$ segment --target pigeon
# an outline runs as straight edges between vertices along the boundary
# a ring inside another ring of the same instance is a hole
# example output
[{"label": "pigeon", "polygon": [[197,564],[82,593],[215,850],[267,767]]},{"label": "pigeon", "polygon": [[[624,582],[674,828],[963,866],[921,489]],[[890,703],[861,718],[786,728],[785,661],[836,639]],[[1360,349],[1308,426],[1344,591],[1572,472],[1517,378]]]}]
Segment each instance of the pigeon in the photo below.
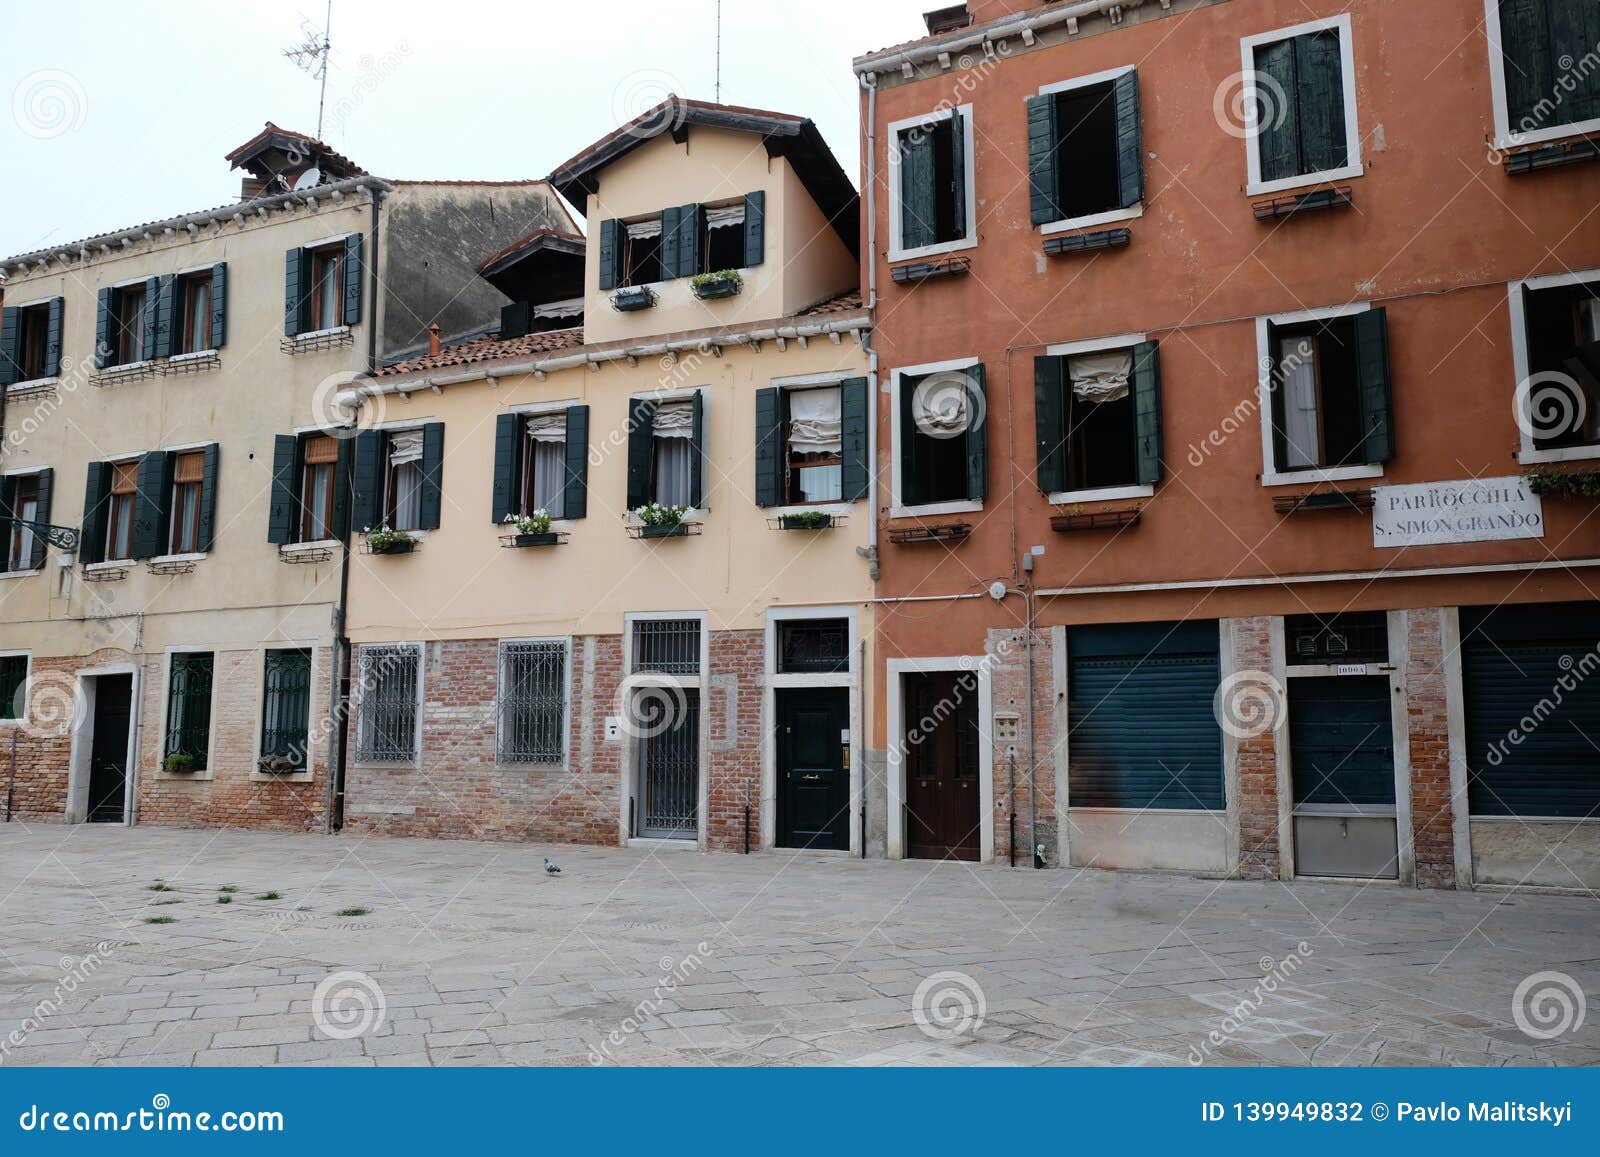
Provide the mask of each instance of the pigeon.
[{"label": "pigeon", "polygon": [[562,869],[547,857],[543,860],[545,872],[550,876],[560,875]]}]

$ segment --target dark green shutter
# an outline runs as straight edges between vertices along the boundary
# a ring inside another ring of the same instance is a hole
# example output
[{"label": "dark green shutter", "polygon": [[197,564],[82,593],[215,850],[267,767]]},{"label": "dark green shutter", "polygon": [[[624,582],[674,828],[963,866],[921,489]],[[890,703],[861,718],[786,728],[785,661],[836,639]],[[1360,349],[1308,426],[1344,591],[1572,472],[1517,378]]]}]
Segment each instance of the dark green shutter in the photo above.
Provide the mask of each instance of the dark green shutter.
[{"label": "dark green shutter", "polygon": [[310,278],[308,251],[302,248],[292,248],[285,252],[285,289],[284,334],[293,337],[305,331],[308,325]]},{"label": "dark green shutter", "polygon": [[783,421],[780,390],[774,386],[757,389],[755,396],[755,505],[763,508],[779,505],[782,501],[783,452],[782,445]]},{"label": "dark green shutter", "polygon": [[132,557],[138,559],[157,557],[167,553],[168,537],[167,533],[173,472],[173,455],[162,450],[144,453],[139,461],[136,478],[135,512],[132,530]]},{"label": "dark green shutter", "polygon": [[743,264],[747,267],[763,264],[764,258],[764,247],[765,194],[763,190],[757,190],[746,195],[744,201],[745,214],[743,228],[744,254]]},{"label": "dark green shutter", "polygon": [[114,292],[110,287],[100,289],[97,295],[96,340],[94,355],[94,364],[97,369],[104,369],[109,363],[112,355],[114,342],[112,305]]},{"label": "dark green shutter", "polygon": [[932,135],[927,125],[901,133],[895,144],[900,150],[900,248],[911,251],[934,243],[935,236],[934,153]]},{"label": "dark green shutter", "polygon": [[518,484],[521,477],[523,418],[518,413],[503,413],[496,416],[491,512],[492,521],[497,524],[504,523],[508,515],[520,513],[521,497]]},{"label": "dark green shutter", "polygon": [[86,564],[104,561],[107,530],[108,501],[112,470],[110,462],[96,461],[88,463],[85,491],[85,499],[79,560]]},{"label": "dark green shutter", "polygon": [[661,280],[667,280],[680,276],[680,247],[682,240],[679,227],[681,214],[680,207],[668,207],[661,212],[660,254]]},{"label": "dark green shutter", "polygon": [[219,444],[211,443],[204,447],[202,464],[203,468],[199,526],[198,551],[208,552],[215,548],[215,517],[219,471]]},{"label": "dark green shutter", "polygon": [[622,249],[621,226],[617,219],[606,219],[601,222],[599,241],[599,289],[603,291],[615,288],[619,281],[619,268]]},{"label": "dark green shutter", "polygon": [[1034,357],[1036,449],[1036,484],[1045,494],[1067,490],[1067,453],[1065,431],[1064,358],[1057,356],[1042,355]]},{"label": "dark green shutter", "polygon": [[1370,464],[1386,462],[1395,455],[1395,439],[1387,330],[1386,309],[1378,308],[1355,315],[1356,367],[1364,437],[1365,461]]},{"label": "dark green shutter", "polygon": [[868,380],[864,376],[845,379],[841,384],[842,450],[841,481],[841,500],[849,503],[867,498],[872,467],[871,452],[871,424],[873,414]]},{"label": "dark green shutter", "polygon": [[705,433],[704,392],[696,389],[691,401],[691,433],[689,506],[694,509],[703,509],[707,507],[705,488],[705,462],[706,454]]},{"label": "dark green shutter", "polygon": [[966,187],[968,159],[965,155],[964,120],[959,110],[952,110],[949,118],[951,135],[951,187],[947,194],[951,199],[952,228],[955,239],[965,238],[967,232],[966,209]]},{"label": "dark green shutter", "polygon": [[434,422],[422,426],[423,442],[422,475],[420,497],[420,524],[422,529],[437,529],[441,522],[442,498],[442,470],[444,423]]},{"label": "dark green shutter", "polygon": [[355,447],[353,438],[346,437],[338,439],[336,450],[332,516],[329,531],[333,538],[347,542],[351,531],[351,515],[354,498],[354,469]]},{"label": "dark green shutter", "polygon": [[174,275],[164,275],[157,279],[157,291],[153,298],[147,301],[147,310],[154,316],[155,338],[150,353],[154,358],[170,358],[175,351],[175,344],[181,327],[177,316],[182,307],[177,297],[180,284]]},{"label": "dark green shutter", "polygon": [[[15,516],[16,491],[18,479],[16,475],[0,476],[0,532],[4,533],[0,540],[0,572],[8,571],[9,567],[9,553],[8,545],[12,528],[4,520]],[[5,706],[4,690],[0,688],[0,710]]]},{"label": "dark green shutter", "polygon": [[64,298],[56,297],[49,300],[47,315],[47,331],[44,362],[44,376],[49,377],[59,376],[62,354],[63,332]]},{"label": "dark green shutter", "polygon": [[146,360],[160,356],[159,351],[160,332],[159,325],[161,312],[159,306],[161,279],[156,277],[148,277],[144,283],[145,295],[143,346],[143,355]]},{"label": "dark green shutter", "polygon": [[563,496],[563,517],[567,519],[585,518],[587,513],[587,488],[589,407],[585,405],[573,405],[566,408],[565,445],[566,478]]},{"label": "dark green shutter", "polygon": [[680,207],[678,221],[678,262],[676,275],[680,277],[692,277],[701,271],[701,246],[705,231],[705,215],[703,206],[699,204],[691,204]]},{"label": "dark green shutter", "polygon": [[211,347],[220,350],[226,343],[226,326],[227,262],[219,262],[212,267],[211,305]]},{"label": "dark green shutter", "polygon": [[1345,125],[1341,41],[1339,30],[1324,30],[1295,38],[1295,64],[1300,132],[1300,172],[1308,174],[1343,168],[1349,160]]},{"label": "dark green shutter", "polygon": [[1555,91],[1546,94],[1561,104],[1554,122],[1560,124],[1571,124],[1600,117],[1600,68],[1595,65],[1595,53],[1600,50],[1600,6],[1593,0],[1548,0],[1550,38],[1548,58],[1556,63]]},{"label": "dark green shutter", "polygon": [[1162,421],[1159,347],[1156,341],[1146,341],[1134,346],[1132,353],[1131,390],[1133,398],[1138,482],[1144,485],[1156,485],[1162,480],[1163,472]]},{"label": "dark green shutter", "polygon": [[0,313],[0,386],[9,385],[21,379],[20,361],[21,333],[20,309],[16,307],[6,307]]},{"label": "dark green shutter", "polygon": [[986,498],[988,474],[985,366],[981,362],[965,371],[968,378],[968,425],[964,435],[964,445],[967,462],[967,496],[970,501],[982,502]]},{"label": "dark green shutter", "polygon": [[363,234],[357,233],[348,236],[345,240],[345,257],[343,299],[343,324],[347,326],[361,323],[362,317],[365,263],[363,257]]},{"label": "dark green shutter", "polygon": [[1117,77],[1113,84],[1117,127],[1117,155],[1121,206],[1126,209],[1140,204],[1144,197],[1144,182],[1142,128],[1138,75],[1136,71],[1130,71]]},{"label": "dark green shutter", "polygon": [[1059,136],[1056,94],[1051,93],[1028,97],[1026,103],[1027,115],[1030,216],[1034,225],[1049,223],[1061,219],[1057,154]]},{"label": "dark green shutter", "polygon": [[1256,47],[1255,66],[1258,75],[1255,121],[1261,180],[1267,182],[1296,176],[1303,172],[1299,155],[1299,119],[1296,99],[1295,52],[1293,39]]},{"label": "dark green shutter", "polygon": [[350,526],[356,533],[363,533],[370,529],[376,529],[384,521],[381,507],[385,435],[377,430],[361,430],[353,440],[353,472],[349,500]]},{"label": "dark green shutter", "polygon": [[[37,511],[35,517],[36,522],[47,525],[51,523],[53,488],[53,468],[44,468],[35,474]],[[44,565],[48,543],[43,534],[35,533],[32,539],[31,555],[29,563],[30,569],[40,569]]]},{"label": "dark green shutter", "polygon": [[1524,131],[1525,127],[1538,127],[1534,111],[1540,102],[1551,96],[1551,60],[1546,0],[1500,0],[1501,43],[1510,128],[1513,133]]},{"label": "dark green shutter", "polygon": [[293,435],[277,435],[274,439],[274,447],[268,529],[268,541],[277,545],[294,542],[295,515],[298,504],[297,468],[299,460],[299,440]]},{"label": "dark green shutter", "polygon": [[909,507],[921,504],[922,492],[918,451],[920,435],[915,419],[914,399],[917,386],[923,378],[913,375],[902,375],[899,380],[899,412],[896,418],[899,424],[899,445],[900,487],[896,499],[900,505]]},{"label": "dark green shutter", "polygon": [[649,503],[652,498],[651,488],[653,459],[653,418],[657,404],[649,398],[633,398],[630,407],[628,441],[627,508],[631,511]]}]

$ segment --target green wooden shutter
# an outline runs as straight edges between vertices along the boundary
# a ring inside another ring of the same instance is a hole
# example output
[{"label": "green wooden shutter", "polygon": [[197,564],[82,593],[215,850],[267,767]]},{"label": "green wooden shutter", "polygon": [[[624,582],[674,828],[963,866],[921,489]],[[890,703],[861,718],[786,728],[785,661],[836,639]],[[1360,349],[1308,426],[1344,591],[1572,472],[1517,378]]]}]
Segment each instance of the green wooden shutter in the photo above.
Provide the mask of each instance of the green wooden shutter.
[{"label": "green wooden shutter", "polygon": [[343,324],[348,326],[360,323],[362,319],[365,264],[363,256],[363,234],[355,233],[345,238],[345,257],[343,299]]},{"label": "green wooden shutter", "polygon": [[211,303],[211,347],[220,350],[226,342],[227,262],[213,264],[212,270]]},{"label": "green wooden shutter", "polygon": [[901,133],[894,146],[900,149],[900,241],[901,249],[912,250],[933,244],[935,237],[934,149],[931,133],[925,125]]},{"label": "green wooden shutter", "polygon": [[917,385],[923,378],[915,375],[902,375],[899,380],[898,414],[896,418],[899,424],[899,445],[900,483],[897,501],[902,506],[918,506],[922,500],[921,473],[919,459],[921,434],[915,422],[914,399]]},{"label": "green wooden shutter", "polygon": [[1561,103],[1552,121],[1556,124],[1572,124],[1600,116],[1600,67],[1596,66],[1595,55],[1600,49],[1600,6],[1593,0],[1547,0],[1549,26],[1548,59],[1555,62],[1555,91],[1548,91],[1544,95]]},{"label": "green wooden shutter", "polygon": [[[0,541],[0,573],[9,570],[9,549],[4,549],[10,538],[11,528],[4,520],[15,515],[15,495],[18,476],[0,476],[0,532],[4,533]],[[5,706],[4,690],[0,688],[0,710]]]},{"label": "green wooden shutter", "polygon": [[521,498],[518,485],[522,471],[523,418],[518,413],[501,413],[496,418],[491,511],[492,522],[502,524],[508,515],[520,513]]},{"label": "green wooden shutter", "polygon": [[707,497],[705,491],[705,460],[706,454],[705,431],[704,392],[696,389],[691,402],[690,499],[690,508],[703,509],[707,507]]},{"label": "green wooden shutter", "polygon": [[1162,480],[1163,471],[1162,420],[1159,345],[1154,341],[1146,341],[1134,346],[1132,353],[1131,385],[1133,398],[1138,482],[1144,485],[1156,485]]},{"label": "green wooden shutter", "polygon": [[1546,0],[1500,0],[1501,44],[1510,127],[1514,133],[1537,127],[1535,111],[1541,100],[1548,99],[1551,93],[1551,60]]},{"label": "green wooden shutter", "polygon": [[653,420],[656,404],[652,399],[642,397],[633,399],[630,406],[628,438],[627,507],[630,512],[650,502],[653,459]]},{"label": "green wooden shutter", "polygon": [[1348,145],[1346,134],[1340,32],[1336,30],[1323,30],[1295,38],[1296,104],[1299,116],[1301,171],[1308,174],[1340,168],[1348,163]]},{"label": "green wooden shutter", "polygon": [[355,447],[353,439],[346,437],[338,439],[334,467],[333,507],[330,528],[331,536],[341,541],[348,541],[351,528],[351,515],[354,499],[354,469]]},{"label": "green wooden shutter", "polygon": [[305,331],[308,325],[307,316],[309,309],[309,283],[308,252],[301,248],[290,248],[285,255],[285,287],[284,332],[286,336],[293,337]]},{"label": "green wooden shutter", "polygon": [[1136,71],[1130,71],[1117,77],[1113,84],[1117,132],[1117,155],[1121,206],[1128,209],[1139,204],[1144,200],[1144,181],[1142,127],[1138,75]]},{"label": "green wooden shutter", "polygon": [[967,496],[970,501],[982,502],[986,498],[988,474],[985,366],[980,362],[965,371],[968,377],[968,391],[969,423],[964,435],[964,444],[967,462]]},{"label": "green wooden shutter", "polygon": [[1034,357],[1036,449],[1036,484],[1045,494],[1067,490],[1066,408],[1064,390],[1064,357],[1041,355]]},{"label": "green wooden shutter", "polygon": [[44,374],[48,377],[58,376],[60,372],[63,338],[64,298],[56,297],[49,300],[47,315],[47,331],[44,362]]},{"label": "green wooden shutter", "polygon": [[1056,93],[1028,97],[1026,101],[1028,136],[1028,150],[1030,217],[1033,224],[1040,225],[1061,219],[1058,160],[1057,155],[1059,136]]},{"label": "green wooden shutter", "polygon": [[88,463],[85,490],[85,500],[79,554],[79,560],[86,564],[104,561],[107,529],[108,499],[112,470],[110,462],[94,461]]},{"label": "green wooden shutter", "polygon": [[112,314],[113,290],[108,287],[99,290],[97,295],[96,340],[94,355],[94,364],[97,369],[104,369],[110,361],[113,348],[113,319]]},{"label": "green wooden shutter", "polygon": [[160,313],[159,303],[161,279],[156,277],[150,277],[145,280],[145,299],[143,345],[143,354],[145,359],[161,356],[158,354],[160,333],[159,329]]},{"label": "green wooden shutter", "polygon": [[0,313],[0,386],[9,385],[21,379],[20,355],[21,331],[20,309],[16,307],[6,307]]},{"label": "green wooden shutter", "polygon": [[[36,480],[37,510],[35,521],[41,524],[51,524],[53,489],[53,468],[44,468],[35,475]],[[35,533],[32,540],[31,555],[29,565],[31,569],[41,569],[45,562],[48,543],[42,534]]]},{"label": "green wooden shutter", "polygon": [[294,542],[295,517],[298,501],[297,468],[299,460],[299,440],[293,435],[277,435],[274,439],[274,449],[267,538],[270,543],[284,544]]},{"label": "green wooden shutter", "polygon": [[176,337],[181,328],[177,315],[182,306],[177,300],[178,282],[174,275],[164,275],[157,279],[158,288],[155,296],[147,301],[147,309],[152,316],[155,324],[155,337],[150,353],[154,358],[170,358],[175,351]]},{"label": "green wooden shutter", "polygon": [[759,265],[764,262],[764,250],[765,190],[756,190],[746,195],[744,200],[745,214],[743,229],[744,253],[743,265],[747,267]]},{"label": "green wooden shutter", "polygon": [[755,399],[755,505],[764,508],[781,505],[783,465],[782,440],[783,422],[780,390],[774,386],[757,389]]},{"label": "green wooden shutter", "polygon": [[219,444],[211,443],[204,447],[202,464],[203,470],[200,509],[198,550],[202,552],[209,552],[215,548],[215,517],[219,472]]},{"label": "green wooden shutter", "polygon": [[692,277],[701,271],[701,242],[705,232],[703,205],[690,204],[680,207],[678,221],[678,261],[676,277]]},{"label": "green wooden shutter", "polygon": [[873,413],[868,378],[855,377],[844,380],[841,385],[842,451],[841,480],[841,501],[851,502],[865,499],[868,495],[872,468],[871,451],[871,425]]},{"label": "green wooden shutter", "polygon": [[603,291],[615,288],[619,281],[619,268],[622,250],[620,224],[616,219],[606,219],[601,222],[599,240],[599,252],[598,287]]},{"label": "green wooden shutter", "polygon": [[1356,344],[1356,367],[1364,437],[1365,460],[1370,464],[1386,462],[1394,457],[1396,444],[1394,426],[1391,377],[1388,349],[1386,309],[1377,308],[1354,316]]},{"label": "green wooden shutter", "polygon": [[1259,75],[1257,83],[1256,128],[1261,181],[1268,182],[1300,175],[1303,171],[1299,154],[1299,117],[1296,98],[1295,53],[1293,40],[1283,40],[1255,48],[1255,69]]},{"label": "green wooden shutter", "polygon": [[563,518],[576,519],[587,517],[587,490],[589,410],[588,405],[573,405],[566,408],[565,449],[566,478],[563,495]]},{"label": "green wooden shutter", "polygon": [[681,207],[668,207],[661,212],[660,260],[662,281],[680,276],[680,248],[682,240],[679,227],[681,214]]},{"label": "green wooden shutter", "polygon": [[444,423],[434,422],[422,426],[423,438],[422,477],[420,496],[420,524],[422,529],[436,529],[440,526],[442,505],[442,470]]},{"label": "green wooden shutter", "polygon": [[137,470],[134,520],[132,530],[132,557],[138,559],[156,557],[167,553],[168,539],[167,534],[173,471],[173,454],[161,451],[146,452],[140,459]]},{"label": "green wooden shutter", "polygon": [[350,526],[358,534],[377,527],[383,522],[383,512],[381,507],[384,451],[386,439],[382,432],[374,430],[361,430],[353,440],[353,469],[351,478],[349,502]]},{"label": "green wooden shutter", "polygon": [[964,120],[959,110],[952,110],[949,119],[951,138],[952,171],[951,186],[947,194],[951,200],[952,226],[955,239],[965,238],[967,232],[966,209],[967,158],[965,152]]}]

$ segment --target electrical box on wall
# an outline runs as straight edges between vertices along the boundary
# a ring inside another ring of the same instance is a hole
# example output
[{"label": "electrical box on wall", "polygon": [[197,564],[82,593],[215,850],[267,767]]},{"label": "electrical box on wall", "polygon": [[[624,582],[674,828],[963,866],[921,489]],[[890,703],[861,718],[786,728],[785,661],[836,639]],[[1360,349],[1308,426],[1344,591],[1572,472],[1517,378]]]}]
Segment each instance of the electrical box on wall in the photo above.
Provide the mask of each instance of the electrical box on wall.
[{"label": "electrical box on wall", "polygon": [[996,743],[1016,743],[1019,735],[1019,715],[1015,713],[996,713],[993,720],[993,733]]},{"label": "electrical box on wall", "polygon": [[606,742],[620,742],[622,721],[620,717],[608,716],[604,722],[604,738]]}]

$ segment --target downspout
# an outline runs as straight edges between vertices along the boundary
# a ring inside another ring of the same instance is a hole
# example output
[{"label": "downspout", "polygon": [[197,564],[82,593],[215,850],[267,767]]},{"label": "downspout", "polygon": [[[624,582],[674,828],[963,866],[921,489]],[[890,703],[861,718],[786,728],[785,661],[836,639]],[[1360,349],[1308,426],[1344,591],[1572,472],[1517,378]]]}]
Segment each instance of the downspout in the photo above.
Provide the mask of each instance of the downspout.
[{"label": "downspout", "polygon": [[869,360],[868,371],[869,388],[873,393],[870,411],[874,417],[872,424],[872,468],[869,472],[868,500],[869,504],[868,545],[857,549],[868,559],[870,580],[876,584],[880,575],[878,507],[879,484],[877,464],[877,398],[880,394],[878,378],[879,365],[876,343],[875,321],[876,295],[875,130],[876,75],[864,73],[859,80],[867,92],[866,131],[865,189],[867,288],[866,304],[867,314],[866,346]]}]

